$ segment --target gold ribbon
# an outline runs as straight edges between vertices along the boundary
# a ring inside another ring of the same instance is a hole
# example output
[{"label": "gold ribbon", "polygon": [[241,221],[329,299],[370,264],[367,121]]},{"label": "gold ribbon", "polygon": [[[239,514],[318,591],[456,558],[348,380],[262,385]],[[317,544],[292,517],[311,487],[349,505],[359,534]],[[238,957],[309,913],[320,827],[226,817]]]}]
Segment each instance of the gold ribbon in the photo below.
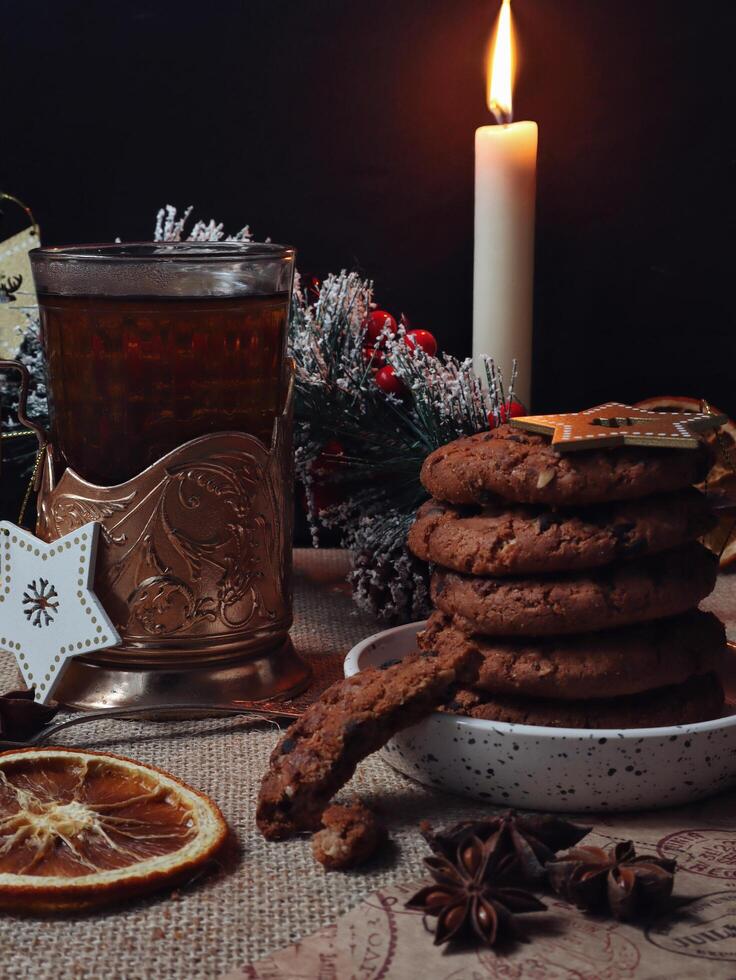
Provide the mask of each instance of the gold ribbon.
[{"label": "gold ribbon", "polygon": [[[17,522],[19,526],[22,526],[25,515],[30,498],[35,486],[43,453],[43,449],[39,447],[36,453],[36,457],[30,479],[22,501]],[[10,439],[33,436],[38,434],[33,430],[27,430],[18,430],[8,433],[4,432],[0,433],[0,441]],[[2,455],[0,451],[0,462],[1,464]]]}]

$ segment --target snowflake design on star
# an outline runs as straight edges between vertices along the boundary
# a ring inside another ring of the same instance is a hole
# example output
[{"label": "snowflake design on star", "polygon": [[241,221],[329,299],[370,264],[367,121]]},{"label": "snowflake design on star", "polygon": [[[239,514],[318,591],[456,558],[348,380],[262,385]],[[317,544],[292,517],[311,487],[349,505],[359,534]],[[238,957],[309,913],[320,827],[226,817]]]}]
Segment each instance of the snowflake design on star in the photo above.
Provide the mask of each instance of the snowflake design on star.
[{"label": "snowflake design on star", "polygon": [[34,580],[26,586],[27,591],[23,593],[24,614],[31,624],[37,627],[42,627],[50,625],[59,609],[58,594],[53,586],[45,578],[39,578],[38,583]]}]

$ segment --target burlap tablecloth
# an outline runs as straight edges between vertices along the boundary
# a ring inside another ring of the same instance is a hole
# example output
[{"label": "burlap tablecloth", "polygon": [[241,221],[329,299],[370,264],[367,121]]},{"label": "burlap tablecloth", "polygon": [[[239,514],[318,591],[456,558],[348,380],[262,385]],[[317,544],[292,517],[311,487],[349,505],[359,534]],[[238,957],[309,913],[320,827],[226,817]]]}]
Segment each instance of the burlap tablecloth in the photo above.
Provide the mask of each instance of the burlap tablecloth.
[{"label": "burlap tablecloth", "polygon": [[[396,848],[380,865],[366,872],[325,874],[313,861],[307,841],[267,844],[254,829],[254,809],[259,779],[278,734],[274,724],[233,719],[212,719],[201,721],[152,723],[112,722],[92,724],[69,733],[68,743],[112,751],[164,768],[215,798],[238,839],[238,853],[231,867],[180,892],[155,896],[134,906],[73,919],[45,920],[0,916],[0,976],[11,978],[127,978],[192,978],[212,978],[241,967],[328,924],[377,889],[421,878],[426,848],[416,829],[422,817],[441,823],[482,812],[483,807],[469,801],[425,790],[396,774],[377,757],[364,762],[355,777],[354,789],[385,813]],[[297,648],[306,652],[343,654],[358,640],[381,627],[373,619],[354,610],[345,581],[346,557],[339,551],[303,551],[296,554],[295,625],[293,635]],[[710,605],[736,627],[736,576],[722,579]],[[17,680],[12,659],[0,653],[0,690],[8,690]]]}]

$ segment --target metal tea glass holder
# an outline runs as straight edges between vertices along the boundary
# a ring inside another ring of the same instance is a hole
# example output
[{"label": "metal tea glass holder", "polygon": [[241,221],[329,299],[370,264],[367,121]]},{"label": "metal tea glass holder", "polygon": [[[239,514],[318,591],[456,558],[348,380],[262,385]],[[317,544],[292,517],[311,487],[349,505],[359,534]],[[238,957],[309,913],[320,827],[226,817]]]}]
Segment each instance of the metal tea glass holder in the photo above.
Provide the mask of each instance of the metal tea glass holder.
[{"label": "metal tea glass holder", "polygon": [[[112,487],[93,486],[68,467],[57,481],[51,444],[36,425],[41,461],[38,472],[37,535],[48,543],[94,520],[101,524],[94,589],[122,638],[121,644],[90,657],[75,657],[60,680],[54,695],[60,704],[79,709],[201,705],[237,708],[248,702],[291,697],[307,687],[311,671],[295,652],[288,634],[292,621],[293,440],[293,365],[284,408],[274,423],[270,447],[243,431],[226,431],[200,436],[178,447],[128,481]],[[21,386],[20,417],[25,420],[25,384]],[[1,368],[24,369],[15,362],[0,362]]]}]

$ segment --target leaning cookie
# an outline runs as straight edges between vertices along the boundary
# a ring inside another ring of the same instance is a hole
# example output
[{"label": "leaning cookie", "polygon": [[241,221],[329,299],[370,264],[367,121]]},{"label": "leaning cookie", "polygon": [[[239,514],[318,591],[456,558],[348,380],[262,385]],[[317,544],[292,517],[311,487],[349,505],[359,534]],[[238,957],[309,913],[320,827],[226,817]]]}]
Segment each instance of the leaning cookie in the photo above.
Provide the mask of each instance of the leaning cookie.
[{"label": "leaning cookie", "polygon": [[499,503],[482,508],[461,507],[432,500],[422,505],[408,536],[408,548],[418,557],[456,571],[472,574],[502,576],[577,570],[605,565],[617,560],[656,553],[683,545],[702,536],[714,526],[715,521],[705,496],[692,488],[677,493],[593,506],[575,511]]},{"label": "leaning cookie", "polygon": [[698,482],[706,475],[709,456],[704,446],[694,450],[628,448],[588,451],[565,455],[552,449],[548,438],[503,425],[491,432],[461,438],[439,448],[429,455],[422,466],[421,481],[430,494],[437,499],[459,504],[488,503],[489,495],[514,502],[569,506],[635,498],[679,490]]},{"label": "leaning cookie", "polygon": [[474,682],[481,658],[472,648],[440,654],[432,652],[388,667],[368,669],[334,684],[289,728],[272,753],[269,767],[262,780],[257,807],[257,824],[263,835],[272,840],[285,839],[303,831],[313,831],[320,827],[322,815],[331,798],[352,776],[359,761],[381,747],[398,731],[411,725],[432,711],[447,698],[453,684]]},{"label": "leaning cookie", "polygon": [[659,688],[639,694],[618,698],[571,701],[482,694],[476,691],[460,690],[442,711],[502,723],[578,729],[621,729],[663,727],[696,723],[723,716],[725,699],[721,683],[715,673],[689,679],[684,683]]},{"label": "leaning cookie", "polygon": [[724,664],[726,638],[723,624],[711,613],[694,610],[675,617],[611,630],[559,637],[519,638],[468,636],[446,615],[436,612],[430,617],[426,629],[416,637],[419,646],[446,652],[472,646],[483,657],[474,689],[495,694],[564,700],[619,697],[684,682],[690,677],[720,671]]},{"label": "leaning cookie", "polygon": [[585,572],[567,573],[547,577],[491,578],[468,576],[438,568],[431,577],[432,604],[449,615],[462,618],[461,628],[468,633],[516,636],[537,636],[578,633],[607,629],[680,614],[694,607],[714,589],[718,567],[717,557],[701,545],[695,544],[636,561],[630,561]]}]

